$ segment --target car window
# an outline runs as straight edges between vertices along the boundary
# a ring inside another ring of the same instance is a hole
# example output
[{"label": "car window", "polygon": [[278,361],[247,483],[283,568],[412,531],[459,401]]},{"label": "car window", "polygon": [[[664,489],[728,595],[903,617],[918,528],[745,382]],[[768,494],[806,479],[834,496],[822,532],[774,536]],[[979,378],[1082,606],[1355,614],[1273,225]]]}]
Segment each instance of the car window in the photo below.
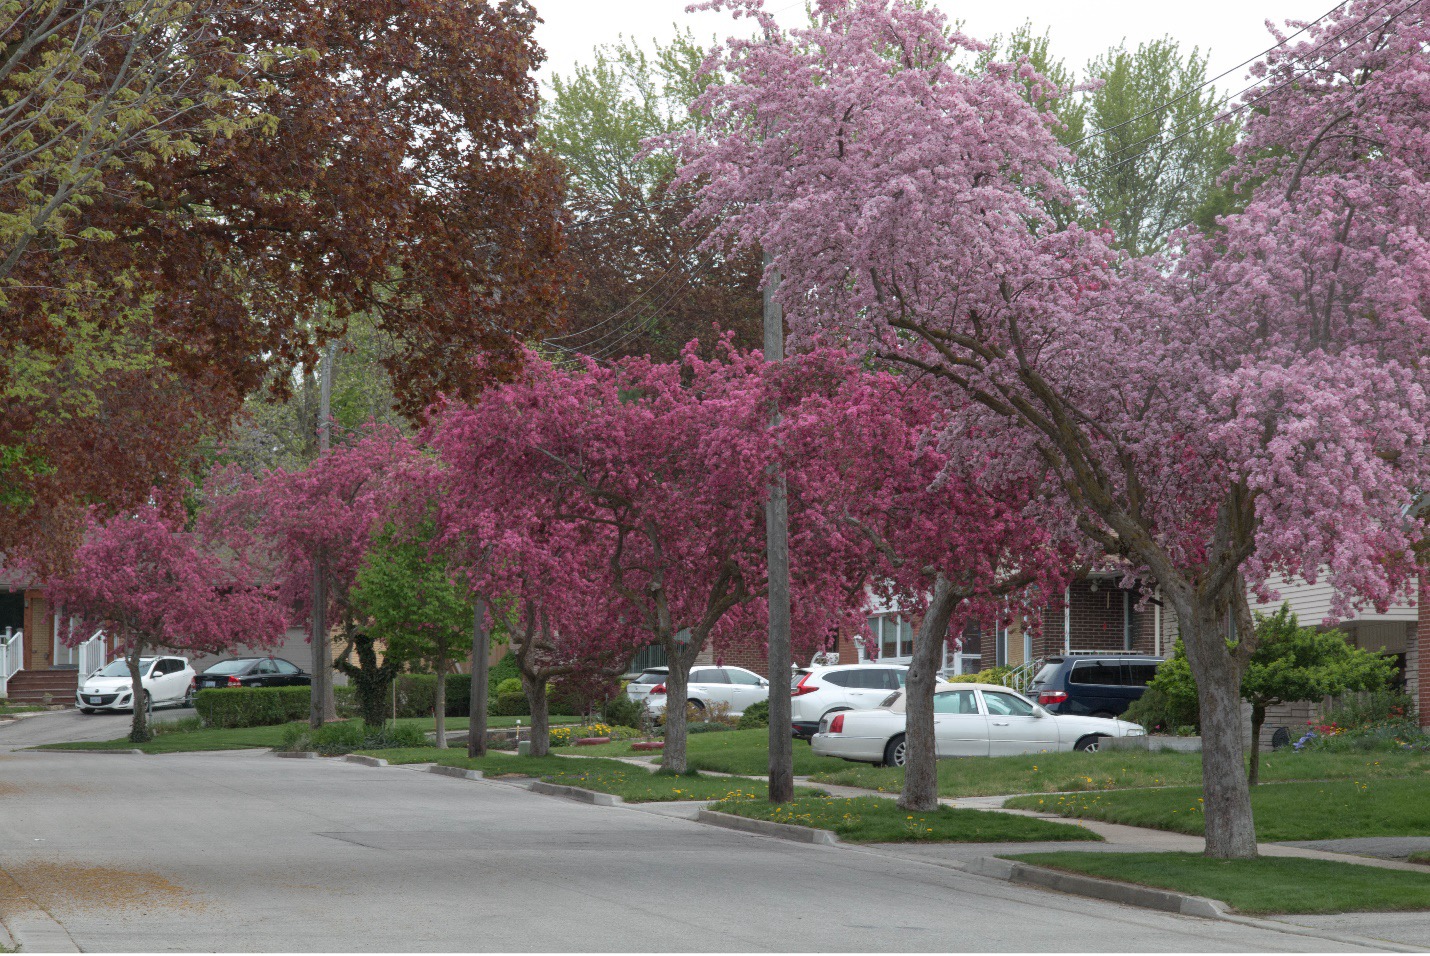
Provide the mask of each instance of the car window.
[{"label": "car window", "polygon": [[983,697],[989,713],[996,716],[1033,716],[1033,706],[1025,700],[1008,693],[984,691]]},{"label": "car window", "polygon": [[204,673],[211,675],[223,675],[237,673],[246,670],[251,663],[251,660],[228,660],[219,662],[206,669]]},{"label": "car window", "polygon": [[735,684],[751,686],[758,685],[762,679],[750,672],[739,669],[727,668],[725,671],[730,683]]},{"label": "car window", "polygon": [[1121,661],[1079,661],[1074,664],[1068,678],[1068,684],[1073,685],[1120,686],[1123,682]]},{"label": "car window", "polygon": [[883,699],[879,705],[882,708],[888,708],[893,706],[899,699],[901,695],[902,691],[895,691]]},{"label": "car window", "polygon": [[907,671],[896,669],[892,672],[895,678],[898,687],[904,687],[907,679]]},{"label": "car window", "polygon": [[631,683],[638,684],[649,684],[654,685],[662,682],[667,678],[667,673],[661,672],[645,671],[636,677]]},{"label": "car window", "polygon": [[845,671],[831,671],[824,674],[822,679],[826,682],[834,685],[847,688],[860,686],[857,671],[847,670]]},{"label": "car window", "polygon": [[269,660],[260,661],[254,671],[259,674],[272,674],[277,673],[277,668],[273,661]]},{"label": "car window", "polygon": [[803,679],[809,676],[812,672],[808,669],[795,671],[792,675],[791,680],[791,688],[792,690],[798,687]]},{"label": "car window", "polygon": [[880,681],[878,687],[889,689],[897,689],[903,686],[903,678],[907,672],[897,670],[892,668],[883,670],[879,673]]},{"label": "car window", "polygon": [[723,669],[713,668],[706,668],[692,671],[690,681],[694,683],[717,684],[724,684],[729,683]]},{"label": "car window", "polygon": [[934,712],[948,714],[968,714],[977,715],[979,712],[973,691],[969,690],[960,690],[939,693],[934,696]]},{"label": "car window", "polygon": [[1040,686],[1045,685],[1051,682],[1054,678],[1061,665],[1060,661],[1045,664],[1037,673],[1034,678],[1032,684]]},{"label": "car window", "polygon": [[1157,666],[1156,662],[1128,662],[1125,666],[1125,671],[1128,686],[1145,687],[1156,676]]},{"label": "car window", "polygon": [[273,662],[277,669],[278,673],[291,675],[301,673],[300,668],[288,661],[281,659],[275,659]]}]

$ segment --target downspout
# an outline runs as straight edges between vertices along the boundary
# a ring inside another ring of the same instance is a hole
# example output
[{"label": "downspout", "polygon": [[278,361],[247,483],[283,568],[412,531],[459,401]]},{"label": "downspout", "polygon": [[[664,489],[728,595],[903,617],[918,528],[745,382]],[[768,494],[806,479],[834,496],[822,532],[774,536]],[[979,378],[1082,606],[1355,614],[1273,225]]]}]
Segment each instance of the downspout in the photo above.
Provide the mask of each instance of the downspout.
[{"label": "downspout", "polygon": [[1124,589],[1124,652],[1130,652],[1132,648],[1131,613],[1130,598],[1130,591]]},{"label": "downspout", "polygon": [[1064,625],[1063,629],[1064,633],[1064,653],[1069,654],[1071,650],[1071,636],[1070,632],[1071,624],[1070,606],[1071,594],[1071,589],[1069,584],[1065,589]]},{"label": "downspout", "polygon": [[1162,616],[1161,593],[1159,586],[1154,593],[1154,655],[1160,657],[1162,653]]}]

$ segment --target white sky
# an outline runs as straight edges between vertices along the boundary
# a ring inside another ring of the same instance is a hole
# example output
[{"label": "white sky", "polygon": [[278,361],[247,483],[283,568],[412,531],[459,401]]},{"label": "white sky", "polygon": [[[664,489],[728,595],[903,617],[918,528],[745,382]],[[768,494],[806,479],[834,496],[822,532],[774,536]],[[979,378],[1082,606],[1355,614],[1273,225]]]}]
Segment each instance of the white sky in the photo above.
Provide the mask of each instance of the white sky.
[{"label": "white sky", "polygon": [[[1197,2],[1170,2],[1154,0],[980,0],[934,0],[951,19],[963,19],[966,33],[979,39],[1010,31],[1030,19],[1039,32],[1050,28],[1054,51],[1078,69],[1089,59],[1125,37],[1129,46],[1169,34],[1185,47],[1196,46],[1210,53],[1209,75],[1214,76],[1272,45],[1264,24],[1268,18],[1279,24],[1287,19],[1310,20],[1325,14],[1335,0],[1201,0]],[[544,23],[537,28],[537,39],[549,54],[540,76],[568,72],[574,64],[589,60],[593,46],[616,41],[623,34],[645,41],[671,37],[677,24],[691,27],[700,40],[748,32],[748,20],[734,21],[726,14],[686,14],[687,0],[533,0]],[[766,0],[787,26],[803,16],[803,0]],[[1241,89],[1242,70],[1218,84],[1228,91]]]}]

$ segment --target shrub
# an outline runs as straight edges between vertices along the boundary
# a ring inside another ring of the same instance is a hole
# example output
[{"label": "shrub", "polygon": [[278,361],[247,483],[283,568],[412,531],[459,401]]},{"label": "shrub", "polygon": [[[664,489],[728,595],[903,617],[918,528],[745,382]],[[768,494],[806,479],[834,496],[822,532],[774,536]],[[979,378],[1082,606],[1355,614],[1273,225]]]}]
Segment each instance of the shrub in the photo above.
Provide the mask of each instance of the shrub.
[{"label": "shrub", "polygon": [[555,712],[582,715],[587,715],[596,711],[602,703],[609,700],[618,693],[619,683],[615,678],[599,671],[587,671],[562,675],[554,679],[549,689],[551,709]]},{"label": "shrub", "polygon": [[241,728],[281,724],[306,719],[310,711],[310,687],[286,687],[280,688],[203,689],[195,697],[195,711],[207,727],[222,728]]},{"label": "shrub", "polygon": [[375,731],[367,729],[358,720],[341,723],[329,724],[315,731],[302,725],[289,728],[284,734],[282,750],[291,751],[309,751],[331,756],[348,753],[358,750],[420,747],[429,746],[424,733],[415,726],[390,725]]},{"label": "shrub", "polygon": [[746,708],[739,720],[737,725],[737,729],[755,729],[768,727],[769,717],[769,701],[765,700],[756,703]]},{"label": "shrub", "polygon": [[1180,734],[1180,728],[1197,725],[1199,721],[1198,708],[1193,705],[1189,706],[1184,697],[1168,695],[1154,680],[1145,690],[1142,696],[1131,704],[1121,719],[1142,725],[1150,733],[1169,735]]},{"label": "shrub", "polygon": [[[403,674],[396,679],[397,691],[397,717],[430,717],[435,713],[436,674]],[[448,674],[446,682],[445,715],[451,717],[469,716],[470,711],[470,674]]]},{"label": "shrub", "polygon": [[501,681],[497,686],[494,693],[497,697],[503,694],[520,693],[524,693],[523,685],[519,677],[513,677]]},{"label": "shrub", "polygon": [[520,684],[520,672],[514,655],[508,653],[490,666],[488,674],[489,690],[489,698],[495,699],[503,682],[514,679]]},{"label": "shrub", "polygon": [[970,674],[950,675],[944,678],[945,681],[955,683],[965,682],[1003,685],[1008,676],[1014,671],[1012,667],[994,667]]},{"label": "shrub", "polygon": [[623,693],[619,696],[614,697],[604,703],[601,709],[602,721],[607,724],[634,727],[641,725],[645,714],[644,705],[628,698]]},{"label": "shrub", "polygon": [[530,710],[528,702],[524,692],[518,689],[514,691],[502,691],[497,694],[493,704],[494,713],[499,716],[521,716],[528,715]]},{"label": "shrub", "polygon": [[728,723],[723,723],[715,721],[698,721],[687,724],[687,733],[689,734],[731,731],[736,729]]},{"label": "shrub", "polygon": [[1383,728],[1416,732],[1418,728],[1414,700],[1405,693],[1383,691],[1348,696],[1327,712],[1324,719],[1324,724],[1338,727],[1345,731],[1365,731]]}]

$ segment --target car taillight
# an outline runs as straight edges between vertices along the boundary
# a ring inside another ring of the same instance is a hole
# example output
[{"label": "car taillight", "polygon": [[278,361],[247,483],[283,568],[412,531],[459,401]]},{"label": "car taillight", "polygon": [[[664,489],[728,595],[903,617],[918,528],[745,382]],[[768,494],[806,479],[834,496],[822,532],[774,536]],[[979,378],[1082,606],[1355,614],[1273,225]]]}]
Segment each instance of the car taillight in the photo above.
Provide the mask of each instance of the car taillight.
[{"label": "car taillight", "polygon": [[239,677],[230,675],[227,679],[228,686],[233,687],[237,687],[242,686],[242,682]]},{"label": "car taillight", "polygon": [[836,734],[842,733],[844,718],[844,714],[840,713],[835,715],[831,721],[828,728],[828,732]]},{"label": "car taillight", "polygon": [[792,689],[791,696],[800,696],[817,691],[820,687],[806,683],[811,675],[805,674],[796,686]]},{"label": "car taillight", "polygon": [[1058,691],[1044,691],[1039,694],[1038,699],[1038,703],[1045,706],[1051,704],[1057,704],[1067,701],[1069,696],[1066,692]]},{"label": "car taillight", "polygon": [[653,687],[649,693],[652,695],[665,695],[667,692],[665,684],[661,683]]}]

